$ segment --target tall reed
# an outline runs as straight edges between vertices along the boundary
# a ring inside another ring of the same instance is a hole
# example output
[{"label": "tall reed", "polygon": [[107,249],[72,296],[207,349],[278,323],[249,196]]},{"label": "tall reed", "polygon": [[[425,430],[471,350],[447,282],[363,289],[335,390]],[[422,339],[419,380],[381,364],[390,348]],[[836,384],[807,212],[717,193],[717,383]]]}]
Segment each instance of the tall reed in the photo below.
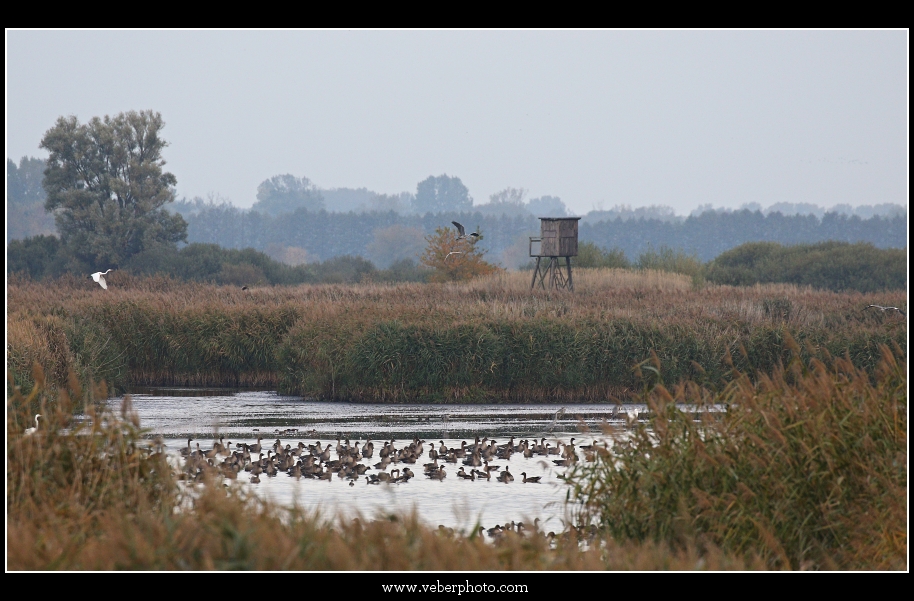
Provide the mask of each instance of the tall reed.
[{"label": "tall reed", "polygon": [[[531,525],[524,533],[511,532],[495,542],[475,528],[468,532],[427,527],[413,514],[387,513],[346,520],[296,507],[282,507],[257,497],[244,485],[227,484],[215,466],[204,469],[200,482],[180,485],[176,472],[156,440],[147,440],[127,397],[119,413],[97,411],[91,404],[85,422],[75,418],[66,391],[49,392],[43,388],[43,374],[36,369],[36,385],[28,399],[16,390],[7,402],[7,569],[11,571],[166,570],[450,571],[559,570],[726,570],[765,569],[757,559],[744,559],[712,549],[700,551],[694,546],[674,550],[662,544],[638,544],[591,540],[585,548],[573,529],[552,537]],[[35,435],[22,434],[32,416],[27,408],[39,403],[44,419]]]},{"label": "tall reed", "polygon": [[[653,412],[649,425],[638,425],[626,441],[603,446],[590,463],[579,463],[569,475],[581,522],[596,525],[615,540],[650,541],[678,546],[707,543],[739,556],[746,553],[763,558],[769,567],[779,569],[904,570],[907,565],[907,370],[903,349],[881,346],[881,359],[875,380],[846,358],[802,361],[797,344],[788,341],[795,358],[786,366],[753,381],[741,373],[724,389],[714,394],[691,382],[669,390],[657,384],[645,397]],[[674,407],[677,402],[726,405],[726,413],[704,412],[699,423]]]},{"label": "tall reed", "polygon": [[315,398],[417,402],[506,402],[624,400],[640,386],[633,368],[654,353],[661,358],[666,382],[697,378],[722,386],[729,380],[728,356],[743,373],[767,372],[790,357],[783,342],[788,336],[798,340],[806,358],[846,355],[871,374],[875,369],[879,344],[906,343],[906,319],[863,311],[867,304],[906,304],[905,292],[879,294],[837,293],[779,284],[738,288],[721,285],[695,289],[687,276],[651,271],[592,269],[581,275],[575,292],[531,290],[526,273],[500,274],[462,284],[379,284],[241,288],[179,282],[162,277],[138,278],[115,272],[108,291],[72,277],[39,284],[13,278],[9,285],[8,350],[15,383],[28,391],[32,362],[40,362],[54,385],[64,385],[71,366],[84,382],[103,378],[111,389],[123,390],[128,384],[260,386]]}]

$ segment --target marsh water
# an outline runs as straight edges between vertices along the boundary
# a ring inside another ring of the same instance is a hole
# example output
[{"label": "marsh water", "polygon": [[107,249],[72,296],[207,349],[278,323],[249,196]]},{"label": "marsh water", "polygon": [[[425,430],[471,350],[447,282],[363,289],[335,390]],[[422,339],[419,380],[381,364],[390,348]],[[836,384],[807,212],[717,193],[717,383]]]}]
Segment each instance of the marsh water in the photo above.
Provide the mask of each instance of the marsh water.
[{"label": "marsh water", "polygon": [[[560,478],[567,468],[554,464],[559,455],[512,455],[509,460],[489,461],[500,468],[490,480],[461,478],[456,474],[464,461],[444,464],[448,475],[441,481],[425,477],[422,470],[431,446],[460,447],[462,443],[472,444],[477,436],[501,444],[528,439],[556,445],[574,440],[578,446],[592,443],[595,438],[605,438],[600,429],[602,424],[626,425],[626,410],[647,410],[644,406],[607,404],[555,405],[472,405],[361,404],[317,402],[267,391],[185,388],[139,388],[130,392],[130,400],[148,437],[163,436],[167,449],[177,457],[190,438],[192,447],[208,451],[221,437],[225,445],[261,441],[265,453],[278,439],[283,446],[330,444],[334,450],[338,442],[363,445],[370,439],[375,445],[374,458],[361,461],[370,467],[366,474],[377,474],[378,449],[389,440],[399,449],[418,439],[424,441],[424,457],[410,467],[416,476],[404,483],[371,485],[363,475],[359,480],[294,478],[282,473],[253,484],[244,471],[230,485],[250,486],[257,494],[288,507],[296,504],[325,518],[376,517],[415,511],[420,520],[433,527],[442,526],[468,532],[477,524],[487,527],[514,522],[529,524],[538,518],[542,530],[561,531],[572,510],[565,503],[569,486]],[[507,468],[516,479],[511,483],[498,482],[496,475]],[[528,477],[541,477],[540,483],[522,483],[524,471]],[[109,400],[119,409],[122,397]],[[389,464],[387,472],[407,465]]]}]

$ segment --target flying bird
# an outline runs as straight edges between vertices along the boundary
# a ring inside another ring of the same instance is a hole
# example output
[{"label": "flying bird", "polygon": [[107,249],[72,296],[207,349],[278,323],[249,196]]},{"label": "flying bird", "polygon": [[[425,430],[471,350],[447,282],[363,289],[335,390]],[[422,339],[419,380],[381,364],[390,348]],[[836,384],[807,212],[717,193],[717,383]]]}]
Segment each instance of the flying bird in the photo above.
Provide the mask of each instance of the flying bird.
[{"label": "flying bird", "polygon": [[100,285],[103,289],[107,289],[107,284],[104,276],[113,270],[109,268],[106,272],[96,272],[87,277],[87,279],[92,279]]},{"label": "flying bird", "polygon": [[884,306],[872,304],[866,307],[866,309],[873,308],[879,309],[884,313],[887,311],[897,311],[900,315],[905,316],[905,312],[898,307],[890,306]]},{"label": "flying bird", "polygon": [[475,242],[475,240],[479,238],[479,233],[475,232],[468,234],[466,234],[464,226],[456,221],[452,221],[453,225],[457,228],[458,232],[457,240],[466,239],[470,239],[471,242]]}]

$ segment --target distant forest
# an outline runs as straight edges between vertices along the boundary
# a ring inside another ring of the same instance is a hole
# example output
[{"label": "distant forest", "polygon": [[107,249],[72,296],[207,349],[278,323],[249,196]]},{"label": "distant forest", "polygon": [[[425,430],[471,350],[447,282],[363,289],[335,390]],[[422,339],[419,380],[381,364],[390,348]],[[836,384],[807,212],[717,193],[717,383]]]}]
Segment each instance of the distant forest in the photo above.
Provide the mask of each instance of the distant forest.
[{"label": "distant forest", "polygon": [[[416,193],[380,194],[364,189],[318,189],[305,177],[277,175],[259,185],[256,204],[248,211],[216,198],[181,200],[165,205],[167,211],[180,214],[187,223],[187,243],[215,244],[228,249],[254,249],[290,266],[326,261],[339,256],[362,257],[382,269],[403,261],[416,261],[426,245],[426,237],[456,221],[483,234],[477,245],[486,250],[488,260],[510,269],[529,266],[529,238],[540,233],[539,217],[563,217],[569,214],[561,198],[550,196],[528,199],[525,189],[508,188],[489,197],[489,203],[476,204],[458,177],[432,176],[417,184]],[[880,249],[907,248],[907,207],[888,203],[855,207],[843,204],[828,211],[813,204],[778,203],[765,209],[754,203],[738,210],[716,209],[707,204],[682,217],[666,206],[637,207],[620,205],[608,210],[594,210],[582,216],[579,231],[580,243],[591,243],[607,251],[620,251],[631,258],[666,247],[706,262],[727,251],[748,242],[771,242],[790,245],[835,241],[852,243],[867,242]],[[7,242],[43,235],[57,235],[53,217],[44,210],[46,195],[42,185],[45,161],[24,156],[18,165],[8,158],[7,199]]]},{"label": "distant forest", "polygon": [[[300,209],[292,213],[271,216],[254,211],[244,211],[225,204],[183,214],[188,226],[188,242],[214,243],[227,248],[255,248],[280,261],[288,254],[319,261],[342,255],[362,256],[383,268],[399,260],[416,257],[424,247],[424,238],[439,227],[450,227],[453,220],[482,233],[480,244],[487,249],[489,258],[508,268],[518,268],[529,262],[529,237],[539,235],[541,221],[533,215],[488,215],[475,211],[417,214],[403,214],[392,211],[335,213]],[[744,209],[724,212],[706,211],[677,221],[651,217],[603,219],[586,216],[580,221],[579,242],[591,242],[604,249],[619,249],[631,258],[661,248],[672,248],[707,262],[726,251],[748,242],[774,242],[785,245],[809,244],[827,241],[868,242],[879,248],[907,248],[907,213],[865,218],[841,213],[826,213],[820,218],[813,215],[786,215]]]}]

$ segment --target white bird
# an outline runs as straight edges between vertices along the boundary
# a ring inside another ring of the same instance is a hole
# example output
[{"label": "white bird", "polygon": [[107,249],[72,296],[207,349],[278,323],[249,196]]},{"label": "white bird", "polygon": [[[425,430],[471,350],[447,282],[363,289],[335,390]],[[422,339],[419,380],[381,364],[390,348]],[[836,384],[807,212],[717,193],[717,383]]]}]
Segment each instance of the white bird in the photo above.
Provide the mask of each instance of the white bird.
[{"label": "white bird", "polygon": [[24,433],[25,436],[30,436],[36,432],[38,428],[38,423],[39,419],[41,416],[41,414],[36,414],[34,418],[35,423],[35,427],[27,428]]},{"label": "white bird", "polygon": [[866,309],[873,308],[880,309],[883,313],[886,311],[896,311],[905,317],[905,313],[900,308],[891,306],[884,306],[872,304],[866,307]]},{"label": "white bird", "polygon": [[479,233],[475,232],[468,234],[465,233],[465,229],[463,225],[455,221],[452,221],[453,225],[457,228],[458,232],[457,240],[465,239],[469,238],[473,243],[479,237]]},{"label": "white bird", "polygon": [[106,272],[96,272],[87,277],[87,279],[92,279],[100,285],[103,289],[107,289],[107,284],[104,276],[113,270],[109,268]]}]

